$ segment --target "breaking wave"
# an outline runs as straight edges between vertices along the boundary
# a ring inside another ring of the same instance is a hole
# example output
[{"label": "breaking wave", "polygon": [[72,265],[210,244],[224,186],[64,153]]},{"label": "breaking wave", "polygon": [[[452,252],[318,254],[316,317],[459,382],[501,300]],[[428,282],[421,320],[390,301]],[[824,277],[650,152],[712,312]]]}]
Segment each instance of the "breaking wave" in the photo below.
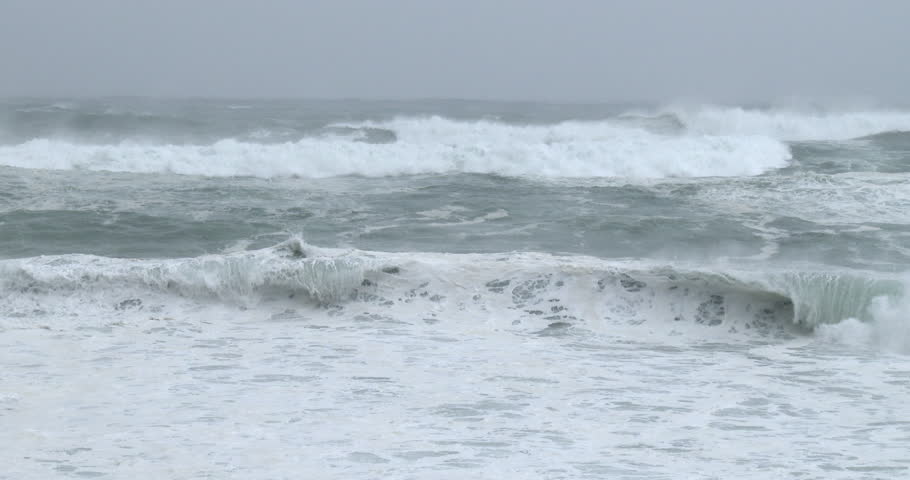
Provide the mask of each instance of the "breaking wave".
[{"label": "breaking wave", "polygon": [[424,174],[469,173],[541,177],[613,177],[636,178],[754,176],[787,166],[793,155],[787,141],[838,141],[861,139],[892,143],[906,141],[901,132],[910,132],[910,112],[758,109],[701,105],[693,107],[670,106],[646,112],[631,112],[595,121],[566,121],[544,124],[522,124],[488,120],[459,120],[430,116],[403,116],[380,121],[361,121],[304,126],[266,118],[222,126],[210,125],[201,119],[161,116],[92,113],[55,135],[53,122],[28,135],[28,123],[7,122],[0,130],[12,128],[17,132],[0,147],[0,165],[24,168],[179,174],[219,177],[248,176],[265,178],[286,177],[318,178],[351,175],[373,177]]},{"label": "breaking wave", "polygon": [[905,285],[900,279],[848,271],[753,271],[724,268],[690,268],[686,266],[531,253],[471,254],[390,253],[316,248],[294,238],[273,248],[238,253],[171,260],[131,260],[82,255],[49,256],[0,261],[0,329],[21,326],[21,321],[70,321],[78,311],[100,318],[122,311],[158,312],[175,305],[174,295],[194,304],[212,302],[258,308],[276,302],[297,307],[386,314],[400,319],[436,317],[450,321],[457,318],[501,324],[506,328],[545,328],[553,325],[578,326],[597,330],[616,325],[701,325],[736,331],[749,331],[774,334],[794,329],[806,331],[845,320],[873,321],[881,298],[901,299]]},{"label": "breaking wave", "polygon": [[231,176],[320,178],[346,175],[383,176],[452,173],[477,173],[510,176],[559,177],[649,177],[751,176],[786,166],[791,156],[787,146],[773,139],[752,136],[664,135],[637,128],[617,126],[607,122],[575,122],[550,125],[523,126],[483,121],[466,122],[433,117],[399,119],[387,122],[329,126],[319,135],[283,143],[260,143],[226,139],[207,145],[172,145],[125,142],[114,144],[83,144],[44,138],[0,147],[0,165],[27,168],[68,170],[77,169],[121,172],[168,173],[222,177]]}]

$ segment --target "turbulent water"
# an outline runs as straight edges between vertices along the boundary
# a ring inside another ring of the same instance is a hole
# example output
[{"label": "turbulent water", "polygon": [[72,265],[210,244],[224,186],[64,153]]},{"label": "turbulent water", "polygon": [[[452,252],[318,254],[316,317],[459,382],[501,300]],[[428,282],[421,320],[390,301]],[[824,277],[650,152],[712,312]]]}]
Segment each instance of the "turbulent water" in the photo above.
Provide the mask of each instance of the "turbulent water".
[{"label": "turbulent water", "polygon": [[910,473],[910,273],[910,109],[681,105],[572,105],[477,102],[247,101],[18,99],[0,101],[0,445],[0,478],[520,478],[790,478],[819,479],[906,478]]}]

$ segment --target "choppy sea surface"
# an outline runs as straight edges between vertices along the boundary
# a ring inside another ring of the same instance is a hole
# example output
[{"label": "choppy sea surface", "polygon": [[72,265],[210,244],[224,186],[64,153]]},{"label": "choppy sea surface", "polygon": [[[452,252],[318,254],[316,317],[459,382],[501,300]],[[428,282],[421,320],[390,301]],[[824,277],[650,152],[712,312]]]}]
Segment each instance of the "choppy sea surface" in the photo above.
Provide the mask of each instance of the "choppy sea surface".
[{"label": "choppy sea surface", "polygon": [[4,479],[87,478],[279,478],[903,479],[910,469],[910,110],[884,107],[843,109],[818,106],[603,105],[442,101],[401,102],[106,99],[8,99],[0,101],[0,476]]}]

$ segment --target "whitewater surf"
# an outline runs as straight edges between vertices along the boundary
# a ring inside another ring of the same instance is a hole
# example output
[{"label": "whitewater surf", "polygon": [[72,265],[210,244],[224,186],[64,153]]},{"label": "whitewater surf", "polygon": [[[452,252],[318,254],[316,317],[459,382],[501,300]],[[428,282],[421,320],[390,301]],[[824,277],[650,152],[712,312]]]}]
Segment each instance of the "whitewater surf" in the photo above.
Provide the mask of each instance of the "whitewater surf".
[{"label": "whitewater surf", "polygon": [[322,478],[421,478],[441,473],[456,478],[521,471],[554,478],[675,477],[690,475],[723,478],[855,478],[859,471],[890,479],[905,476],[910,358],[910,276],[910,112],[896,108],[841,109],[692,105],[572,105],[480,102],[245,101],[108,99],[26,100],[0,102],[0,444],[8,478],[44,478],[54,474],[146,478],[218,477],[273,478],[278,471]]}]

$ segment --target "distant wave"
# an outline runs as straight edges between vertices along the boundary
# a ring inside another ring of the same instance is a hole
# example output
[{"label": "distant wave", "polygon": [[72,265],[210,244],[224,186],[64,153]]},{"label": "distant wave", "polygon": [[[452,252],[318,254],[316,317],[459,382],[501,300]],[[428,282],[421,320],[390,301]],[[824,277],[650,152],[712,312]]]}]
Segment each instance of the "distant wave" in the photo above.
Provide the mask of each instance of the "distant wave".
[{"label": "distant wave", "polygon": [[904,131],[896,130],[894,131],[890,131],[868,135],[859,138],[865,140],[871,140],[891,144],[896,144],[910,146],[910,130]]},{"label": "distant wave", "polygon": [[172,260],[130,260],[81,255],[50,256],[0,261],[0,330],[15,326],[22,317],[49,322],[36,312],[64,321],[80,311],[102,315],[106,311],[155,307],[154,295],[177,295],[191,302],[217,301],[252,306],[271,300],[320,307],[356,304],[354,310],[405,318],[450,310],[468,312],[467,318],[499,318],[517,324],[536,326],[558,323],[598,329],[610,324],[701,325],[737,332],[748,331],[771,334],[798,327],[807,330],[848,319],[873,320],[875,298],[901,298],[905,287],[900,279],[850,271],[760,270],[703,267],[528,253],[455,255],[420,253],[390,253],[316,248],[295,237],[275,247],[255,251]]},{"label": "distant wave", "polygon": [[688,133],[712,135],[755,135],[787,141],[849,140],[887,132],[910,131],[910,112],[894,111],[834,111],[808,112],[780,109],[747,109],[735,107],[699,106],[697,107],[667,107],[660,110],[658,116],[675,115]]},{"label": "distant wave", "polygon": [[786,166],[791,156],[787,146],[771,138],[737,135],[665,135],[634,127],[615,125],[609,122],[570,122],[547,125],[524,126],[485,121],[458,121],[435,117],[411,117],[382,122],[367,122],[331,125],[321,131],[322,135],[284,143],[257,143],[225,139],[209,145],[174,145],[125,142],[114,144],[82,144],[45,138],[0,147],[0,165],[28,168],[69,170],[76,169],[124,172],[161,173],[213,176],[251,176],[265,178],[294,176],[316,178],[348,175],[385,176],[460,172],[543,177],[627,177],[650,178],[672,177],[751,176]]}]

